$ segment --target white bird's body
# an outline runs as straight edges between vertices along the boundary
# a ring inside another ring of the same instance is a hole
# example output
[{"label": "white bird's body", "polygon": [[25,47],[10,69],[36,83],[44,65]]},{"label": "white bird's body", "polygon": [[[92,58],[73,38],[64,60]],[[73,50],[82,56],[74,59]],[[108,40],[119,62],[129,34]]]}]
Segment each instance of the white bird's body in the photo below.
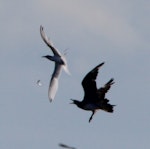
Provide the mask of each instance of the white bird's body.
[{"label": "white bird's body", "polygon": [[70,74],[67,66],[67,62],[65,56],[62,54],[55,48],[54,47],[50,41],[47,37],[44,31],[42,26],[40,26],[40,30],[41,36],[43,40],[52,51],[54,55],[55,56],[48,56],[50,55],[44,56],[42,56],[50,60],[55,62],[55,68],[51,78],[48,92],[48,96],[51,103],[53,99],[54,101],[54,98],[56,94],[58,87],[58,82],[60,74],[61,74],[62,68],[64,69],[66,73]]}]

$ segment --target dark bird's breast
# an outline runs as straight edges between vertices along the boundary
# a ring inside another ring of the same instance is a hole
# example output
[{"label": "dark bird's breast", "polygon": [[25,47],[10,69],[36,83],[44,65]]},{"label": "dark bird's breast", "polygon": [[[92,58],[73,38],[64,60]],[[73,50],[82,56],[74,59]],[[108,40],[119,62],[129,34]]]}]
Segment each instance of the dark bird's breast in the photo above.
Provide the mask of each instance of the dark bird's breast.
[{"label": "dark bird's breast", "polygon": [[88,110],[92,111],[97,109],[101,109],[100,108],[98,105],[94,104],[90,103],[92,104],[88,103],[90,104],[85,104],[83,108],[85,109],[83,110]]}]

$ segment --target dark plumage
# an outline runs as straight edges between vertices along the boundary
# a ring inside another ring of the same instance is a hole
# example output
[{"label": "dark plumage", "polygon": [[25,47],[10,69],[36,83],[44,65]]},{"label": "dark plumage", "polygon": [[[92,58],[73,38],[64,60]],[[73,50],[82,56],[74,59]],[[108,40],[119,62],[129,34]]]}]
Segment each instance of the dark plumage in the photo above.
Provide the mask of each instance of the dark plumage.
[{"label": "dark plumage", "polygon": [[82,84],[84,91],[84,97],[82,101],[78,101],[73,99],[70,99],[74,102],[71,104],[75,104],[80,108],[84,110],[88,110],[92,111],[92,114],[89,120],[89,123],[92,119],[92,118],[96,111],[100,109],[105,111],[108,112],[112,113],[113,111],[113,107],[116,105],[113,105],[109,104],[109,100],[105,98],[105,94],[107,93],[110,88],[113,83],[114,85],[114,79],[112,78],[102,87],[98,89],[97,88],[96,84],[96,80],[98,73],[99,68],[104,64],[104,62],[98,65],[87,74],[84,78],[82,82]]}]

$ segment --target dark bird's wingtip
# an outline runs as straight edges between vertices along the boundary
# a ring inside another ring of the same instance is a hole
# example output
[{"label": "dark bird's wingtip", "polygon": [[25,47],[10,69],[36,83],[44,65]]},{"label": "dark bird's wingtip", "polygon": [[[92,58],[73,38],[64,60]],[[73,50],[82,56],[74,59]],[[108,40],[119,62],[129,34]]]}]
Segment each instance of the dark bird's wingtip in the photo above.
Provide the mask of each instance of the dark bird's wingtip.
[{"label": "dark bird's wingtip", "polygon": [[115,83],[114,80],[114,78],[112,78],[105,84],[110,85],[111,85]]},{"label": "dark bird's wingtip", "polygon": [[94,68],[93,69],[92,71],[96,71],[94,70],[98,69],[103,65],[104,65],[105,62],[103,62],[99,64]]},{"label": "dark bird's wingtip", "polygon": [[103,62],[98,65],[101,66],[105,64],[105,62]]},{"label": "dark bird's wingtip", "polygon": [[105,64],[105,62],[104,60],[101,64],[103,64],[101,65]]},{"label": "dark bird's wingtip", "polygon": [[109,79],[112,81],[114,81],[114,78]]},{"label": "dark bird's wingtip", "polygon": [[98,66],[95,66],[98,68],[105,64],[105,62],[100,63]]}]

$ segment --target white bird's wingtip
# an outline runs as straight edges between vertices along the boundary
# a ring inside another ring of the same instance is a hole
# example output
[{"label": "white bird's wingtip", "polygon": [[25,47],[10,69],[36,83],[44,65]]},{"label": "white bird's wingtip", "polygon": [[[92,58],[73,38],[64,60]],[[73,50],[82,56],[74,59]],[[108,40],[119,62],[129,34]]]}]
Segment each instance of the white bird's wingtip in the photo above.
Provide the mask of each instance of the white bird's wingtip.
[{"label": "white bird's wingtip", "polygon": [[67,69],[66,73],[69,75],[71,75],[70,71]]},{"label": "white bird's wingtip", "polygon": [[71,74],[66,64],[65,66],[64,64],[63,68],[65,72],[69,75],[71,75]]}]

